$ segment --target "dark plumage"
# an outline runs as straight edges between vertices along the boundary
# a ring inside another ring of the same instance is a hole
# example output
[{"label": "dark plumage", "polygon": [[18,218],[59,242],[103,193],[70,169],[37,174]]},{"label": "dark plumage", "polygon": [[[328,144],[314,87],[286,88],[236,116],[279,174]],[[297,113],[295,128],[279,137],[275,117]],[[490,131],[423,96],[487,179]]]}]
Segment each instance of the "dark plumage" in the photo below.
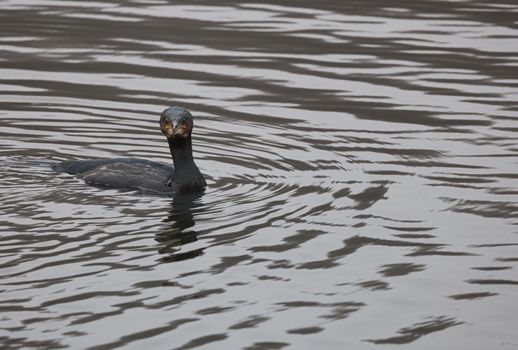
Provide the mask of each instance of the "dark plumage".
[{"label": "dark plumage", "polygon": [[76,175],[84,179],[86,183],[93,185],[119,189],[136,190],[143,192],[151,192],[159,194],[170,195],[180,192],[195,192],[202,191],[207,184],[194,161],[192,153],[192,141],[191,137],[193,126],[193,118],[189,111],[180,107],[170,107],[162,112],[160,120],[160,127],[167,139],[174,165],[150,161],[141,159],[127,158],[84,160],[63,161],[55,166],[54,170]]}]

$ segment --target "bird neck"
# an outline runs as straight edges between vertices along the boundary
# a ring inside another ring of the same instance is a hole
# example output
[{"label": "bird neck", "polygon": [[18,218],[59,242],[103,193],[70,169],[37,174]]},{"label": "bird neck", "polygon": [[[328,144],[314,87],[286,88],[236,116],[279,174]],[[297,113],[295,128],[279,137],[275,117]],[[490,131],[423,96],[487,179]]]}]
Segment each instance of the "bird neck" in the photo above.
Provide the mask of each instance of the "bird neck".
[{"label": "bird neck", "polygon": [[195,163],[193,157],[191,135],[187,139],[179,140],[170,140],[169,145],[174,165],[174,173],[171,180],[174,182],[174,186],[178,188],[181,191],[194,191],[199,190],[205,187],[205,182],[201,173]]}]

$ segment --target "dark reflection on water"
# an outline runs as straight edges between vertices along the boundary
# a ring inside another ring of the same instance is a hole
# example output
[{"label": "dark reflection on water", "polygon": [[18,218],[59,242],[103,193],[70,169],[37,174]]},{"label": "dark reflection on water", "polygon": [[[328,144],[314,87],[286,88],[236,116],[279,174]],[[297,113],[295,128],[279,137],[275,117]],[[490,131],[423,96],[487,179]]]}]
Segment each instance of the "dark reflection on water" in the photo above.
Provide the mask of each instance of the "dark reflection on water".
[{"label": "dark reflection on water", "polygon": [[199,248],[189,251],[180,252],[181,249],[188,249],[188,244],[199,241],[197,237],[199,233],[193,229],[195,222],[193,217],[193,213],[196,209],[201,207],[200,202],[203,193],[196,193],[194,194],[181,194],[175,197],[172,201],[172,205],[170,213],[164,222],[170,225],[156,236],[156,241],[160,243],[161,247],[158,252],[164,255],[162,261],[167,262],[171,262],[190,259],[202,255],[205,248]]},{"label": "dark reflection on water", "polygon": [[[427,350],[447,343],[449,348],[516,349],[518,212],[517,163],[518,30],[516,1],[446,1],[308,2],[208,2],[7,0],[0,3],[0,340],[6,349],[56,348],[279,349],[414,347]],[[209,185],[205,194],[170,199],[89,187],[72,176],[51,172],[50,165],[62,159],[133,157],[169,162],[168,148],[156,124],[159,113],[170,103],[190,108],[196,119],[193,138],[195,158]]]},{"label": "dark reflection on water", "polygon": [[377,344],[403,344],[410,343],[427,334],[443,330],[453,326],[459,325],[460,323],[451,318],[440,317],[436,317],[434,320],[418,323],[407,328],[404,328],[398,331],[399,336],[396,336],[384,339],[372,340],[368,340],[371,342]]}]

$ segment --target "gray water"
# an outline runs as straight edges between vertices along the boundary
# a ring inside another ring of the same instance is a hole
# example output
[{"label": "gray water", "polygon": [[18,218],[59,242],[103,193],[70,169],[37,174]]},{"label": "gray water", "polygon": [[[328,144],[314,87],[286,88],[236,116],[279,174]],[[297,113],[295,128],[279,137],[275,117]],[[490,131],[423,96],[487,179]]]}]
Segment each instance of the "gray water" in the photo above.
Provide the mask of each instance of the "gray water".
[{"label": "gray water", "polygon": [[[0,338],[1,349],[441,349],[516,349],[518,345],[518,179],[518,3],[514,1],[354,1],[235,2],[95,1],[0,0]],[[71,175],[54,173],[49,166],[65,159],[132,157],[169,162],[167,143],[158,126],[159,113],[173,103],[190,109],[195,117],[193,140],[196,161],[209,185],[205,194],[171,199],[90,187]]]}]

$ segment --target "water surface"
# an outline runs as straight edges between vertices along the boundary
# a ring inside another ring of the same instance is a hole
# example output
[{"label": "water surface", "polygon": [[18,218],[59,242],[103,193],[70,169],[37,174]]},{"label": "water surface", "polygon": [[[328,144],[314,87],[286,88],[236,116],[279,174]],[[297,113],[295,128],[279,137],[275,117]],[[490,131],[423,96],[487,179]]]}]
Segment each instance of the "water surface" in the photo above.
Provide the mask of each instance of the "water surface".
[{"label": "water surface", "polygon": [[[234,2],[96,1],[0,0],[0,311],[0,340],[5,349],[145,349],[367,349],[386,348],[517,349],[518,145],[518,6],[515,1],[465,1],[289,2]],[[205,194],[171,199],[89,187],[71,175],[53,173],[49,165],[67,159],[134,157],[169,162],[168,146],[158,127],[159,112],[173,103],[190,109],[195,117],[194,156],[209,185]]]}]

